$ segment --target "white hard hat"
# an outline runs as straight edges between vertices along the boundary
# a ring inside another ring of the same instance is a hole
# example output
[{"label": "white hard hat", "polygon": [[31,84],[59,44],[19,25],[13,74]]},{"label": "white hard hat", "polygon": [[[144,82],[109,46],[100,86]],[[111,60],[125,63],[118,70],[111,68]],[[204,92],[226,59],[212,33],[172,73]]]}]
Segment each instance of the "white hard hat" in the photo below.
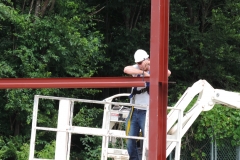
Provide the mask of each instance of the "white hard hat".
[{"label": "white hard hat", "polygon": [[139,49],[135,52],[134,56],[135,62],[140,62],[148,58],[149,56],[146,51],[142,50],[143,49]]}]

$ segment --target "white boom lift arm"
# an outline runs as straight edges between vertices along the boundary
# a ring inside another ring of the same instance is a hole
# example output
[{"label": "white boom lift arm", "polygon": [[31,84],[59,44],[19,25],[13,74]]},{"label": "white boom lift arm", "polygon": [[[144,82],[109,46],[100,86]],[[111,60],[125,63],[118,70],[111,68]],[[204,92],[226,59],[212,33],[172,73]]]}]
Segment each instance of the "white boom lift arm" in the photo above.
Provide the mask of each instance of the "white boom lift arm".
[{"label": "white boom lift arm", "polygon": [[[214,106],[216,104],[221,104],[231,108],[240,109],[240,93],[237,93],[223,90],[219,89],[215,89],[205,80],[199,80],[192,85],[192,87],[189,87],[173,108],[175,108],[175,109],[170,111],[167,116],[167,138],[170,139],[173,137],[178,137],[182,138],[183,136],[191,126],[200,114],[202,112],[211,110]],[[176,109],[181,109],[183,112],[192,100],[199,93],[197,101],[195,103],[191,108],[183,117],[181,121],[180,128],[181,131],[179,133],[178,122],[178,112]],[[167,141],[166,156],[167,157],[175,147],[176,147],[177,143],[172,141]],[[176,156],[175,154],[175,159],[180,159],[180,154],[179,152]]]}]

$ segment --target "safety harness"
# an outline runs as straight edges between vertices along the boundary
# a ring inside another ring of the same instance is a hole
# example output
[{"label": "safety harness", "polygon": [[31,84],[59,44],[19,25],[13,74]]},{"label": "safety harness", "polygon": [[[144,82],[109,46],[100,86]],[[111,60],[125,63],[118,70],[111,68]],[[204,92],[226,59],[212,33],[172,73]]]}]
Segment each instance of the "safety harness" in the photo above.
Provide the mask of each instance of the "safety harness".
[{"label": "safety harness", "polygon": [[135,96],[137,94],[141,94],[145,92],[147,92],[149,95],[149,82],[146,82],[146,87],[141,89],[142,90],[137,90],[137,87],[134,87],[131,94],[130,94],[129,98],[133,98],[133,96]]}]

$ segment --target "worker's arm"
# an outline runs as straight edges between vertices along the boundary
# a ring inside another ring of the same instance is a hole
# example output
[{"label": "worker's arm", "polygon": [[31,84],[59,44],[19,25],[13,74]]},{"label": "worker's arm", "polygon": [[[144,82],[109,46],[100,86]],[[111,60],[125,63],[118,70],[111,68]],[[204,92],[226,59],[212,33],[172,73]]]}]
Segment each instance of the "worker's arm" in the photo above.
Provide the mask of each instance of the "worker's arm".
[{"label": "worker's arm", "polygon": [[143,70],[138,69],[132,66],[126,66],[124,69],[124,73],[131,75],[137,75],[144,74],[145,77],[149,77],[150,76],[149,73],[145,71],[143,73]]},{"label": "worker's arm", "polygon": [[[132,66],[126,66],[124,69],[124,73],[131,75],[138,75],[143,74],[143,71]],[[150,75],[148,72],[144,72],[144,76],[147,77],[151,76]],[[169,69],[168,72],[168,78],[171,74],[171,72]]]}]

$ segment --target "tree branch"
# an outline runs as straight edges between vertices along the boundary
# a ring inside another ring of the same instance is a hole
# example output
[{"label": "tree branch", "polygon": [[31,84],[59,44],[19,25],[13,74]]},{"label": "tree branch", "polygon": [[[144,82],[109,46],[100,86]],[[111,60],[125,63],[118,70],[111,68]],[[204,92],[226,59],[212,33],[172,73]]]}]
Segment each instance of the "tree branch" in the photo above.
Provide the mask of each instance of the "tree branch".
[{"label": "tree branch", "polygon": [[37,0],[36,3],[35,12],[35,16],[39,16],[41,3],[40,4],[40,0]]},{"label": "tree branch", "polygon": [[91,16],[98,13],[99,12],[106,7],[104,5],[103,7],[96,11],[90,14],[90,16]]},{"label": "tree branch", "polygon": [[30,15],[33,8],[33,4],[34,0],[31,1],[31,6],[29,11],[29,15]]},{"label": "tree branch", "polygon": [[46,9],[49,4],[49,1],[51,0],[46,0],[44,3],[42,8],[41,9],[41,16],[44,16]]}]

